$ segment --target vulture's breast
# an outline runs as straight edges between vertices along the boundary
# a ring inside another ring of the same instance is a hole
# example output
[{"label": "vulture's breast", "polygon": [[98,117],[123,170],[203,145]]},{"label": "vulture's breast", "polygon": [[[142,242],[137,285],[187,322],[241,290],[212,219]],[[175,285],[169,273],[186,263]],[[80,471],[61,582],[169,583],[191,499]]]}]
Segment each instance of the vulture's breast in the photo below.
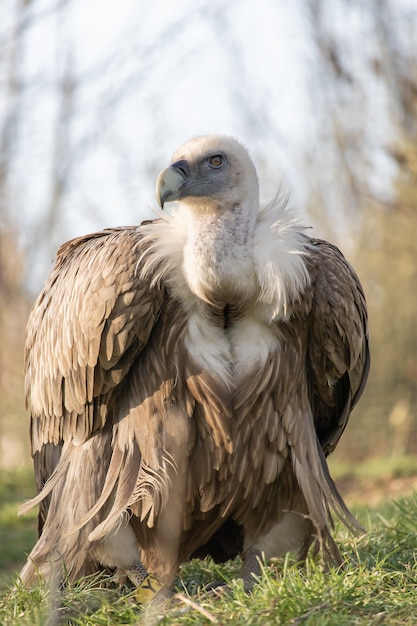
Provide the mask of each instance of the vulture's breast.
[{"label": "vulture's breast", "polygon": [[221,313],[217,312],[212,314],[211,319],[207,312],[194,312],[190,315],[185,336],[185,345],[194,363],[211,374],[214,379],[227,383],[231,390],[235,390],[241,380],[245,378],[250,374],[254,376],[262,376],[262,370],[271,360],[272,355],[279,351],[280,341],[276,326],[265,323],[257,312],[256,307],[251,307],[248,311],[240,310],[234,305],[226,305]]},{"label": "vulture's breast", "polygon": [[[184,338],[186,348],[194,365],[197,380],[200,376],[204,382],[203,406],[206,401],[220,411],[216,419],[212,419],[210,410],[203,412],[208,418],[214,442],[225,439],[215,435],[218,428],[229,435],[231,445],[218,463],[213,462],[212,466],[216,469],[212,477],[216,498],[219,493],[222,504],[221,515],[233,514],[242,524],[250,512],[261,529],[279,514],[278,500],[283,498],[287,503],[287,493],[292,492],[287,480],[281,481],[280,475],[289,462],[289,443],[283,417],[288,402],[292,407],[304,386],[300,383],[303,375],[302,356],[298,344],[291,336],[291,324],[268,324],[262,317],[262,309],[251,308],[223,326],[198,313],[190,314]],[[203,510],[207,510],[220,500],[211,500],[204,496],[202,503]],[[201,492],[211,494],[212,490],[205,486]],[[260,507],[260,502],[266,503],[264,507]]]}]

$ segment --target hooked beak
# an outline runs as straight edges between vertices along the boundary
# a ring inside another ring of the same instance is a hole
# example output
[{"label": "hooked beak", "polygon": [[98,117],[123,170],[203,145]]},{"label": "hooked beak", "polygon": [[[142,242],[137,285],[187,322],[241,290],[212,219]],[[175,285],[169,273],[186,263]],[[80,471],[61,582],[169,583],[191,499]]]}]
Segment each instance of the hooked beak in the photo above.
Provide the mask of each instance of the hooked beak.
[{"label": "hooked beak", "polygon": [[186,160],[181,160],[174,163],[160,173],[157,179],[156,186],[156,195],[159,205],[163,209],[165,202],[170,202],[178,199],[182,197],[182,192],[185,181],[190,175],[190,171],[189,166]]}]

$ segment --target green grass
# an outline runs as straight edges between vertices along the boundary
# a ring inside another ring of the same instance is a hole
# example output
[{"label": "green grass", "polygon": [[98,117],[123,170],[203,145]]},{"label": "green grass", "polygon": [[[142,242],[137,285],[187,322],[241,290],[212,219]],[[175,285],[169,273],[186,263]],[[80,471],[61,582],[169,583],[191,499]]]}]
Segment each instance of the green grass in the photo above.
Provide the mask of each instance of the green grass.
[{"label": "green grass", "polygon": [[29,516],[21,517],[16,516],[18,505],[35,494],[33,474],[32,468],[13,471],[0,471],[0,590],[10,581],[10,576],[20,569],[25,559],[25,555],[33,546],[36,539],[37,511],[32,511]]},{"label": "green grass", "polygon": [[[341,527],[336,528],[336,537],[346,562],[344,569],[323,572],[319,561],[310,557],[304,569],[299,569],[291,556],[264,566],[262,575],[251,596],[246,595],[240,582],[235,579],[240,565],[237,560],[218,567],[210,561],[194,561],[183,566],[176,582],[174,597],[163,606],[143,608],[137,605],[131,589],[121,588],[102,576],[91,577],[65,589],[58,598],[46,586],[30,590],[10,585],[0,597],[0,624],[7,626],[34,626],[48,624],[68,624],[88,626],[154,624],[165,626],[173,624],[200,625],[212,623],[245,626],[287,624],[315,626],[388,625],[416,625],[417,618],[417,495],[394,502],[388,501],[371,510],[362,505],[354,511],[368,531],[363,537],[353,538]],[[19,522],[14,530],[7,525],[11,511],[7,506],[7,496],[16,501],[16,490],[0,488],[1,510],[2,536],[10,543],[15,540],[18,546],[26,545],[28,528]],[[219,596],[203,592],[204,585],[215,579],[222,579],[229,584],[229,591]],[[8,553],[12,563],[17,563],[17,549],[8,546]],[[1,568],[10,574],[11,568],[2,554]],[[20,490],[24,492],[25,478],[20,478]],[[34,527],[33,517],[27,523]]]}]

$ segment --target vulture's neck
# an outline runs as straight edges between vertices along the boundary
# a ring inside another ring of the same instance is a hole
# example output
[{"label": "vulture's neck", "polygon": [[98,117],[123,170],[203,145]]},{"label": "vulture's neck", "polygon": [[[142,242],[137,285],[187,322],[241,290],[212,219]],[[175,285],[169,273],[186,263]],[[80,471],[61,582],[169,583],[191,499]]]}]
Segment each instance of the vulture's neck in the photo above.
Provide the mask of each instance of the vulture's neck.
[{"label": "vulture's neck", "polygon": [[267,324],[276,319],[287,319],[291,314],[292,302],[297,301],[310,282],[305,260],[309,244],[306,236],[294,213],[279,201],[274,201],[257,213],[248,211],[248,207],[237,205],[232,209],[217,212],[202,210],[192,213],[190,207],[182,204],[171,214],[162,212],[159,220],[140,226],[142,256],[139,263],[143,277],[155,283],[162,281],[167,285],[172,295],[183,303],[186,309],[194,309],[198,301],[215,304],[220,311],[236,306],[245,309],[255,303],[258,313]]},{"label": "vulture's neck", "polygon": [[211,206],[188,206],[187,237],[184,249],[183,271],[190,289],[198,298],[209,303],[213,302],[226,306],[240,301],[245,302],[254,297],[256,282],[253,252],[255,227],[258,208],[236,203],[230,206],[212,204]]}]

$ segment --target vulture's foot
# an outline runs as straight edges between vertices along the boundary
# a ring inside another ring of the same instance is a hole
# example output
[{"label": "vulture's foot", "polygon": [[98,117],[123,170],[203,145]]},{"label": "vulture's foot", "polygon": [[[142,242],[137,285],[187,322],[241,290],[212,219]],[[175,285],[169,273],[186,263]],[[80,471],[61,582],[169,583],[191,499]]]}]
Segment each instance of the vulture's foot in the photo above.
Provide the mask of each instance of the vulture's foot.
[{"label": "vulture's foot", "polygon": [[[242,579],[244,585],[244,589],[246,593],[250,594],[261,573],[261,569],[262,555],[261,551],[250,548],[246,552],[244,562],[238,576]],[[222,595],[232,590],[226,582],[216,580],[205,585],[204,590],[209,593],[217,595]]]},{"label": "vulture's foot", "polygon": [[254,585],[257,581],[255,580],[261,575],[261,569],[262,555],[261,551],[249,548],[246,552],[243,565],[240,571],[239,576],[243,581],[244,585],[244,589],[247,594],[251,593]]},{"label": "vulture's foot", "polygon": [[124,570],[129,579],[136,587],[136,591],[135,595],[136,599],[140,604],[144,604],[154,599],[164,586],[154,575],[148,573],[148,572],[144,565],[139,561],[135,561],[130,567]]}]

